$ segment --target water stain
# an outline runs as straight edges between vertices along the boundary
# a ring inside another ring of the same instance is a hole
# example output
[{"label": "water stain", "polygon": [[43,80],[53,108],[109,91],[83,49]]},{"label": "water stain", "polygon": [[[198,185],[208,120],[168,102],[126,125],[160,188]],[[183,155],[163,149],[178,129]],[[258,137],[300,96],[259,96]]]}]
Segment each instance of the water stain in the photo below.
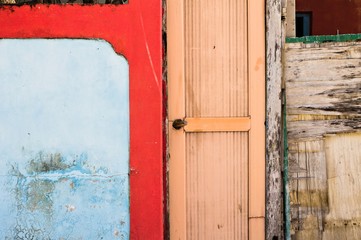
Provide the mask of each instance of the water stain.
[{"label": "water stain", "polygon": [[37,180],[30,181],[27,187],[27,194],[26,192],[27,198],[26,205],[29,210],[33,212],[34,211],[39,211],[43,212],[47,215],[51,215],[53,211],[53,202],[51,196],[55,188],[54,184],[55,183],[48,180],[43,180],[35,179]]},{"label": "water stain", "polygon": [[46,154],[42,152],[39,152],[35,157],[34,159],[31,159],[27,168],[28,173],[31,174],[37,173],[41,173],[59,170],[63,170],[67,169],[72,166],[64,163],[62,155],[59,153],[54,153]]},{"label": "water stain", "polygon": [[[16,181],[15,185],[10,191],[13,193],[16,212],[16,224],[12,227],[11,236],[6,236],[5,239],[50,239],[51,231],[51,227],[45,225],[51,223],[56,217],[57,212],[60,211],[58,206],[54,206],[54,202],[56,201],[54,193],[57,187],[63,186],[67,186],[70,196],[76,192],[79,187],[84,188],[84,180],[79,179],[79,176],[95,176],[92,174],[107,174],[109,169],[102,167],[98,168],[87,165],[87,154],[83,154],[65,157],[60,153],[46,153],[40,150],[35,156],[28,160],[26,166],[21,168],[17,164],[13,164],[8,172],[9,176]],[[76,211],[77,207],[72,204],[65,204],[63,207],[65,212],[70,213]],[[93,179],[89,181],[97,185],[109,179],[100,180]],[[95,202],[99,204],[103,204],[103,199],[99,196],[93,196],[93,198],[98,198]]]}]

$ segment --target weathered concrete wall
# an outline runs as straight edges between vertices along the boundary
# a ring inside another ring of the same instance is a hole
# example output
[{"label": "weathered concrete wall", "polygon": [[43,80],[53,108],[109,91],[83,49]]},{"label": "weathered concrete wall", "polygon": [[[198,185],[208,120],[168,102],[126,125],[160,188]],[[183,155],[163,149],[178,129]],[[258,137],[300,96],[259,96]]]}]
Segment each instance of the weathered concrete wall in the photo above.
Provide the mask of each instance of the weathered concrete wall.
[{"label": "weathered concrete wall", "polygon": [[33,40],[1,39],[0,44],[0,77],[1,81],[0,96],[0,204],[0,239],[129,239],[130,218],[129,213],[129,69],[126,59],[116,54],[110,44],[101,40],[39,39]]},{"label": "weathered concrete wall", "polygon": [[292,233],[293,239],[361,239],[361,204],[360,200],[361,184],[360,178],[361,140],[361,42],[342,43],[306,44],[299,43],[286,45],[284,72],[286,84],[288,137],[289,144],[290,192],[291,205]]}]

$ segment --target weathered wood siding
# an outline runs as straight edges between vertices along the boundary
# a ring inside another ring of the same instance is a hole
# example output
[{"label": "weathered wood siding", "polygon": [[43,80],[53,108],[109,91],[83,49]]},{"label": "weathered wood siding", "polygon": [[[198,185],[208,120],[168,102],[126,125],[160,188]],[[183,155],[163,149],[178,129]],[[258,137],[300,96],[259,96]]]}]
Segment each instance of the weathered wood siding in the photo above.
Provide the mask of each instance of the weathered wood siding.
[{"label": "weathered wood siding", "polygon": [[282,68],[282,49],[284,45],[285,21],[282,21],[282,8],[286,3],[280,0],[268,0],[266,3],[266,59],[267,63],[266,72],[266,134],[266,240],[283,239],[283,198],[282,194],[283,190],[282,179],[281,136],[281,118],[282,114],[281,107],[281,90]]},{"label": "weathered wood siding", "polygon": [[361,239],[361,116],[361,42],[341,43],[307,44],[286,44],[284,68],[284,74],[286,86],[287,110],[287,119],[289,150],[291,217],[291,228],[293,239]]}]

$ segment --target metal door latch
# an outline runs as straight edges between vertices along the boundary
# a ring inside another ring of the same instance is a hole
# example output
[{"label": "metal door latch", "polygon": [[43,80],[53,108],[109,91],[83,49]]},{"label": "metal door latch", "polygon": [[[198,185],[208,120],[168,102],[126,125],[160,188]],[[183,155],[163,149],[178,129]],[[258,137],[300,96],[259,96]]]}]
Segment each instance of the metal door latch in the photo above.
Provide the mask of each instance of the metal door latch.
[{"label": "metal door latch", "polygon": [[187,121],[186,121],[182,119],[177,119],[175,120],[174,120],[172,125],[174,129],[178,130],[187,125]]}]

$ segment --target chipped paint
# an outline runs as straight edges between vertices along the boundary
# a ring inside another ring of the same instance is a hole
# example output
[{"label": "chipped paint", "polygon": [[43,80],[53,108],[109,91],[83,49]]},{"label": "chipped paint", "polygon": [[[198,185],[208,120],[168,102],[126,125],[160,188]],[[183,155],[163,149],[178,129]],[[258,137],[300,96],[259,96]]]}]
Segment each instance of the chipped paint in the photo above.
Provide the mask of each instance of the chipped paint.
[{"label": "chipped paint", "polygon": [[361,141],[360,126],[360,64],[359,53],[361,49],[360,43],[354,42],[339,43],[287,44],[286,48],[285,75],[287,98],[287,124],[288,128],[290,169],[292,170],[289,181],[290,187],[292,230],[294,239],[361,239],[361,232],[359,222],[361,218],[360,191],[361,187],[360,174],[361,153],[360,148]]},{"label": "chipped paint", "polygon": [[[323,191],[314,189],[313,189],[306,191],[307,190],[302,190],[296,191],[294,190],[290,192],[290,197],[291,205],[295,205],[295,207],[305,207],[322,208],[326,208],[328,205],[328,195],[327,191]],[[305,182],[308,178],[304,178]],[[300,180],[300,177],[299,179],[296,180]]]},{"label": "chipped paint", "polygon": [[97,40],[69,40],[63,39],[53,40],[0,40],[0,77],[2,85],[0,89],[0,147],[0,202],[0,239],[129,239],[129,93],[128,64],[123,57],[115,54],[109,43]]}]

